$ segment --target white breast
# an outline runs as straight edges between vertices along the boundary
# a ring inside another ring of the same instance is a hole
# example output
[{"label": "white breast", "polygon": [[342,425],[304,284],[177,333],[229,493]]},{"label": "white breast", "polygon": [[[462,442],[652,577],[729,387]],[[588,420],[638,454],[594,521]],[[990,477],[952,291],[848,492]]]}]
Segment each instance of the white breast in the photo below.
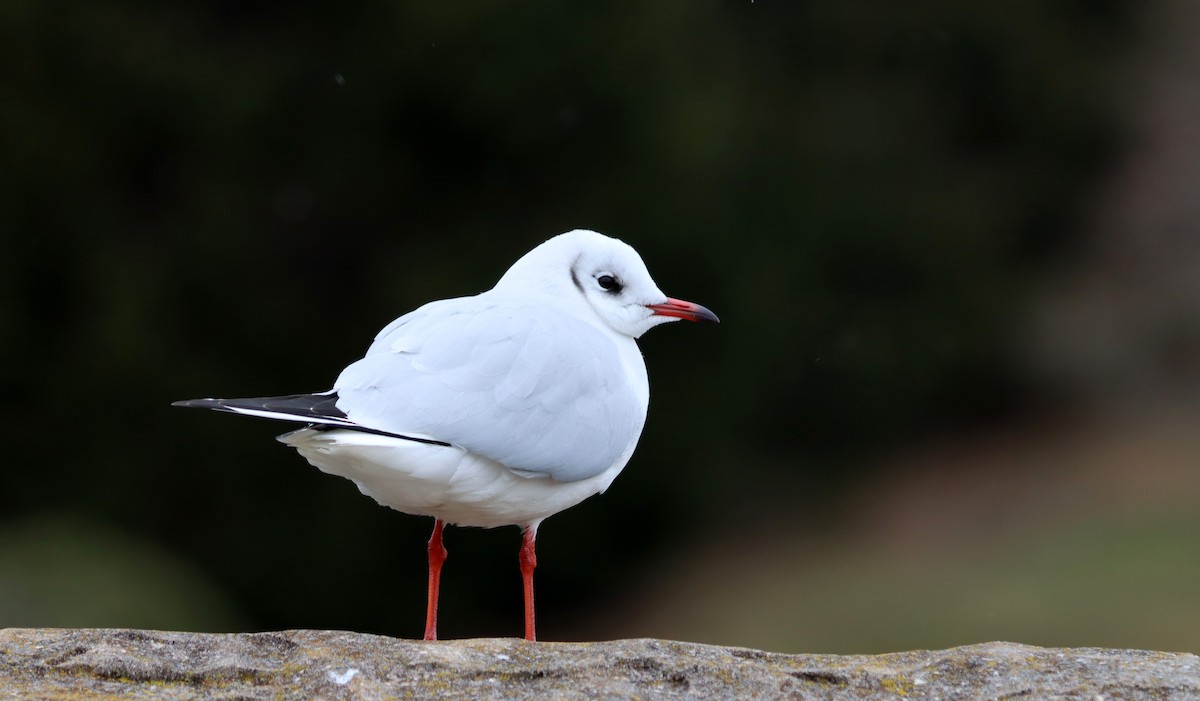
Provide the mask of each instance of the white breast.
[{"label": "white breast", "polygon": [[279,437],[281,441],[293,447],[312,464],[324,472],[347,478],[356,484],[361,492],[381,504],[405,513],[431,516],[453,524],[488,528],[506,525],[537,525],[541,520],[606,490],[633,453],[633,445],[608,469],[587,479],[570,482],[559,482],[547,476],[523,477],[493,461],[460,448],[432,445],[356,431],[303,429]]}]

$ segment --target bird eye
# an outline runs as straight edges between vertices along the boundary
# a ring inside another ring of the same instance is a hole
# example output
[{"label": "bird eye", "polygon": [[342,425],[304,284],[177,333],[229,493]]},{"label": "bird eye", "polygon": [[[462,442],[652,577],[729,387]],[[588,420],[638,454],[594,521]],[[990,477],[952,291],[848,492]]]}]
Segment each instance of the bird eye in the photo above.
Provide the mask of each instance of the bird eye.
[{"label": "bird eye", "polygon": [[614,292],[620,291],[621,285],[614,276],[607,274],[597,277],[597,282],[601,288],[607,291]]}]

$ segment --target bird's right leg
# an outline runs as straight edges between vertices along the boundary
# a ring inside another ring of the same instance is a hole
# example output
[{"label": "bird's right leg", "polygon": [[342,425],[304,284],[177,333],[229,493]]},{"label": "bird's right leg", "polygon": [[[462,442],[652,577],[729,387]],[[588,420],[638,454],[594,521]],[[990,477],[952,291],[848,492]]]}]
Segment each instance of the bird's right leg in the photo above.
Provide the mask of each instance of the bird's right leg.
[{"label": "bird's right leg", "polygon": [[535,629],[535,617],[533,575],[537,564],[535,543],[536,539],[537,522],[524,528],[522,545],[519,555],[519,562],[523,580],[525,621],[525,639],[532,642],[536,640]]},{"label": "bird's right leg", "polygon": [[430,641],[437,639],[437,615],[441,568],[448,554],[443,544],[442,538],[444,523],[441,519],[435,519],[434,529],[428,544],[429,574],[428,587],[427,614],[424,639]]}]

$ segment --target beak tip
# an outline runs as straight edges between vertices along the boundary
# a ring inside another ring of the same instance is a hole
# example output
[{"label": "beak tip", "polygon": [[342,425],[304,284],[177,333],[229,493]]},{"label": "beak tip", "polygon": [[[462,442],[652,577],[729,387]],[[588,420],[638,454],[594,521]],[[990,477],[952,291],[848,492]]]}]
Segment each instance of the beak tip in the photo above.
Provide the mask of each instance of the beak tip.
[{"label": "beak tip", "polygon": [[715,323],[721,323],[716,314],[702,305],[672,298],[668,298],[666,303],[648,306],[654,315],[673,317],[695,322],[702,321],[707,321]]}]

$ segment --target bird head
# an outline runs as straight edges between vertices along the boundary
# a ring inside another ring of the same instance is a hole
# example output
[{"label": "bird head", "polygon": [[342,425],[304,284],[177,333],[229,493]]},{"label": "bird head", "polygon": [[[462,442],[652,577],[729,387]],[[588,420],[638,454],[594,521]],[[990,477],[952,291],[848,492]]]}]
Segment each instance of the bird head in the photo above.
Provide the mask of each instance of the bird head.
[{"label": "bird head", "polygon": [[557,303],[574,308],[581,313],[589,309],[600,322],[617,333],[636,338],[659,324],[679,320],[719,322],[717,316],[701,305],[669,297],[658,288],[639,254],[625,242],[588,230],[573,230],[550,239],[520,258],[501,279],[496,288],[519,287],[536,291]]}]

